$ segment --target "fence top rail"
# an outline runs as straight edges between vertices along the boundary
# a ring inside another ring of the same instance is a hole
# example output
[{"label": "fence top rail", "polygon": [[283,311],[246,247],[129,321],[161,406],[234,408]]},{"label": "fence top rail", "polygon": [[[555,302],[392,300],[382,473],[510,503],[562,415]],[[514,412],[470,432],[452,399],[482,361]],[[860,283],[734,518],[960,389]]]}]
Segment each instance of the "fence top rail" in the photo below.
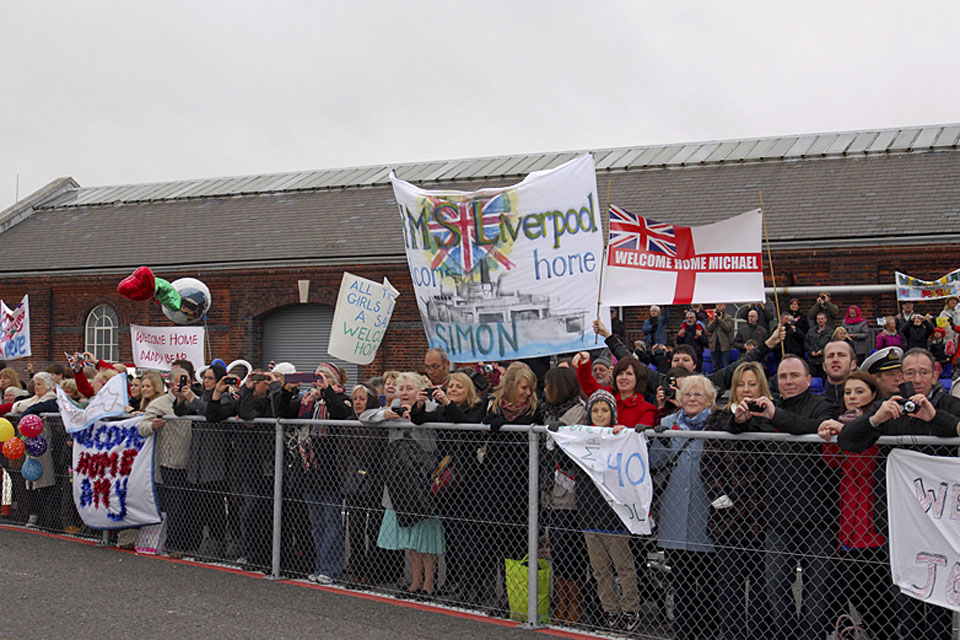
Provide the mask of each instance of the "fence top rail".
[{"label": "fence top rail", "polygon": [[[371,428],[424,428],[449,431],[477,431],[488,432],[492,429],[489,424],[475,423],[432,423],[414,424],[408,421],[395,420],[376,423],[370,423],[357,420],[332,420],[257,418],[251,421],[232,417],[220,422],[268,424],[284,426],[306,426],[313,425],[362,427]],[[641,431],[649,438],[689,438],[696,439],[773,442],[822,443],[827,442],[815,434],[795,435],[784,433],[750,432],[736,434],[720,431],[689,431],[670,429],[660,432],[648,428]],[[876,443],[880,445],[927,445],[960,446],[960,437],[946,438],[933,436],[899,435],[897,436],[881,436]],[[511,433],[548,433],[548,428],[543,425],[503,425],[499,431]],[[170,415],[163,418],[170,420],[190,420],[194,422],[206,422],[205,416],[187,415],[182,416]],[[43,413],[42,417],[60,417],[60,413]],[[133,416],[117,416],[112,419],[125,419]],[[829,442],[836,442],[836,438],[832,438]]]}]

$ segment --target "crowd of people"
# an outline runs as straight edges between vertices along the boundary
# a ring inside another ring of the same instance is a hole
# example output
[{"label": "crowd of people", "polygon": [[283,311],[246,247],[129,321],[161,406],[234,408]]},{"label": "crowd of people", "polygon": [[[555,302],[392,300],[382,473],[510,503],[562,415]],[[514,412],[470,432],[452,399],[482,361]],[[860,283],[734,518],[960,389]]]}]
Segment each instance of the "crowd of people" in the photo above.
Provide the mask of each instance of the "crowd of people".
[{"label": "crowd of people", "polygon": [[[605,348],[557,359],[455,368],[441,349],[427,350],[420,371],[388,371],[350,386],[342,367],[320,362],[308,384],[289,378],[296,370],[288,362],[262,369],[216,361],[196,372],[189,361],[176,361],[166,380],[156,372],[141,373],[82,354],[22,381],[14,368],[0,369],[4,414],[56,413],[56,385],[81,404],[115,375],[128,376],[131,415],[139,415],[141,436],[156,435],[155,479],[167,529],[165,553],[221,560],[261,569],[271,566],[275,426],[258,418],[300,418],[283,426],[283,564],[315,582],[393,586],[403,598],[443,598],[497,612],[510,609],[503,586],[505,561],[528,553],[528,434],[505,425],[589,425],[650,435],[649,462],[655,481],[654,536],[632,536],[594,483],[546,437],[539,470],[542,546],[552,562],[553,621],[650,634],[649,624],[670,625],[675,638],[822,638],[852,604],[871,638],[948,638],[951,613],[901,596],[891,584],[888,558],[881,435],[908,434],[958,437],[960,402],[942,387],[940,377],[953,360],[960,321],[956,298],[948,299],[938,322],[905,304],[875,337],[855,305],[843,315],[825,292],[805,314],[793,298],[780,317],[769,302],[745,305],[731,317],[725,307],[684,309],[679,327],[669,327],[670,308],[652,307],[634,346],[596,321],[594,329],[605,339]],[[15,464],[5,460],[19,519],[28,525],[81,533],[69,486],[70,440],[49,421],[44,428],[51,445],[41,481],[24,483]],[[666,437],[672,430],[818,434],[824,443]],[[136,546],[136,531],[118,534],[117,545]],[[484,424],[478,429],[436,428],[438,424]],[[659,571],[647,560],[659,552],[668,571]],[[799,607],[795,587],[798,565],[803,576]],[[955,448],[929,447],[936,455],[955,455]],[[917,411],[904,413],[904,399],[913,401]],[[823,376],[816,393],[810,382]]]}]

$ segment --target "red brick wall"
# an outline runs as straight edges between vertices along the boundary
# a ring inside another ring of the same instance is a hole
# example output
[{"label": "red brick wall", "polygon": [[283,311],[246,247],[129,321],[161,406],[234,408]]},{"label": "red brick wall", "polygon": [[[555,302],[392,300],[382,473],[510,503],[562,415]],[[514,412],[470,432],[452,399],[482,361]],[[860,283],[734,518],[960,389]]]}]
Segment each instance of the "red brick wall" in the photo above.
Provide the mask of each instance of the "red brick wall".
[{"label": "red brick wall", "polygon": [[[419,369],[427,345],[416,304],[411,280],[405,263],[183,272],[161,272],[164,278],[197,277],[209,286],[214,300],[207,319],[213,355],[228,361],[237,358],[260,362],[263,318],[273,310],[299,302],[297,280],[310,279],[310,303],[335,304],[343,269],[379,282],[386,276],[401,294],[388,331],[374,363],[363,370],[366,376],[385,369]],[[30,293],[33,364],[40,370],[52,361],[62,362],[64,350],[70,352],[84,347],[84,323],[89,310],[106,302],[117,311],[121,325],[120,350],[121,360],[131,362],[129,324],[155,325],[168,323],[155,302],[136,303],[117,296],[116,285],[125,274],[17,278],[0,280],[0,297],[9,304]],[[932,279],[960,266],[960,247],[945,244],[937,246],[872,247],[840,249],[783,250],[774,254],[778,286],[819,286],[892,283],[897,269],[923,279]],[[844,312],[848,304],[858,304],[867,319],[897,311],[893,293],[881,295],[834,295],[834,300]],[[629,339],[638,337],[647,309],[625,308],[626,329]],[[922,312],[938,313],[943,303],[931,302],[917,305]],[[802,296],[802,308],[808,309],[816,296]],[[17,361],[12,366],[22,371],[27,362]],[[678,325],[680,313],[675,313],[673,324]]]}]

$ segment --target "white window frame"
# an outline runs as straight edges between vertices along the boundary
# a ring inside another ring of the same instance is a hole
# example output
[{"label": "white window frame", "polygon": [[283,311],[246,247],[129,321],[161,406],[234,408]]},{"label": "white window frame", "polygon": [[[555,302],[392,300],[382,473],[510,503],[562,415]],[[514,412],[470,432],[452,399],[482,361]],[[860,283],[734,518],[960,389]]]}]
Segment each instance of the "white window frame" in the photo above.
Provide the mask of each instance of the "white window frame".
[{"label": "white window frame", "polygon": [[119,319],[114,309],[106,304],[101,304],[92,309],[87,316],[84,327],[85,349],[96,357],[107,361],[114,362],[119,360]]}]

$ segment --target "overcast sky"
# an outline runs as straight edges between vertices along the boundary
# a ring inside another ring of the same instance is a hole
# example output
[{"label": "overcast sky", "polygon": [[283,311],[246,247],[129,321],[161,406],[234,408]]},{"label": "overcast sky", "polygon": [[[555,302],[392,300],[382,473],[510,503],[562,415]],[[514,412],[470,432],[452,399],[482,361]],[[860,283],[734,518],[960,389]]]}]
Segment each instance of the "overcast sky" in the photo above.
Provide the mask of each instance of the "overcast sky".
[{"label": "overcast sky", "polygon": [[85,186],[266,173],[480,156],[959,122],[958,2],[673,2],[578,0],[444,1],[142,1],[2,0],[0,4],[0,209],[14,203],[17,173],[21,198],[60,176],[71,176]]}]

